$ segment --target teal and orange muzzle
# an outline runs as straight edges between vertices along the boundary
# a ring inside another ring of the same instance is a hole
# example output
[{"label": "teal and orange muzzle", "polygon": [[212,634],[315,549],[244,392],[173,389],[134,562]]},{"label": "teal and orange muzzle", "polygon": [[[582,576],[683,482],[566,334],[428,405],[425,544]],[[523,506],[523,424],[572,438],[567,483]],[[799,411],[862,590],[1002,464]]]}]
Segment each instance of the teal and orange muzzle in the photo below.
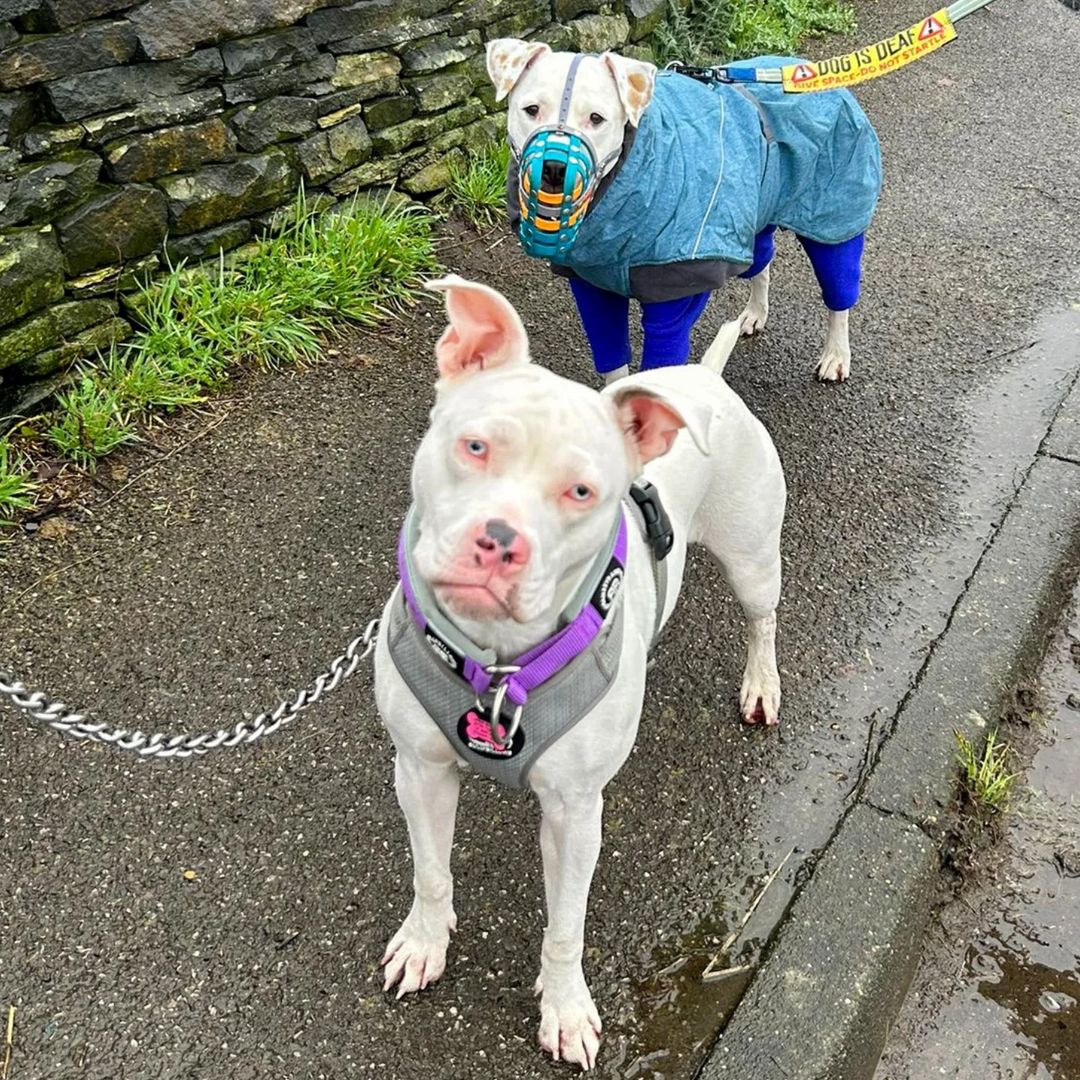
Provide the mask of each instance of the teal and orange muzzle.
[{"label": "teal and orange muzzle", "polygon": [[512,145],[518,168],[518,195],[521,218],[518,235],[525,252],[531,256],[559,262],[566,258],[601,179],[620,154],[622,148],[599,163],[591,142],[583,133],[567,127],[566,123],[577,70],[584,55],[578,54],[571,63],[564,88],[557,122],[534,131],[520,150]]},{"label": "teal and orange muzzle", "polygon": [[585,138],[557,127],[546,127],[535,132],[525,145],[519,160],[519,201],[521,216],[519,236],[526,253],[532,256],[559,261],[567,255],[594,193],[597,181],[594,155]]}]

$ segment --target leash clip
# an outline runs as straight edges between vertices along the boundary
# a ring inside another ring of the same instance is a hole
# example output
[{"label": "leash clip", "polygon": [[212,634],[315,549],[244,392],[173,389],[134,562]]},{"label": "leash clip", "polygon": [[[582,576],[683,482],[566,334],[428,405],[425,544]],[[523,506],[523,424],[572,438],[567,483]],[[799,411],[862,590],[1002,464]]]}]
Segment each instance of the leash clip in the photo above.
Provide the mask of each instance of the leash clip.
[{"label": "leash clip", "polygon": [[705,67],[684,64],[679,61],[670,61],[664,69],[677,73],[704,83],[722,83],[729,84],[736,81],[730,74],[726,68],[721,66]]}]

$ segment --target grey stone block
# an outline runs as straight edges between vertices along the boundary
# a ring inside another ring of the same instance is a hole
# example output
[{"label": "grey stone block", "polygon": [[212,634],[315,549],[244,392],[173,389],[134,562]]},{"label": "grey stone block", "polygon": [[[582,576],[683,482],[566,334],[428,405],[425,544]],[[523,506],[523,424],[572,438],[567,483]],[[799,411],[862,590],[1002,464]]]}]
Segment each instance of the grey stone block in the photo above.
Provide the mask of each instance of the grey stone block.
[{"label": "grey stone block", "polygon": [[440,74],[407,80],[404,85],[407,91],[416,101],[421,112],[441,111],[466,100],[471,96],[474,86],[474,79],[468,72],[459,71],[452,73]]},{"label": "grey stone block", "polygon": [[265,72],[269,69],[283,65],[294,65],[309,61],[317,55],[318,50],[311,32],[307,28],[298,26],[222,43],[221,49],[226,75],[230,78]]},{"label": "grey stone block", "polygon": [[167,226],[166,203],[164,196],[154,187],[143,185],[131,185],[93,197],[57,222],[61,245],[69,273],[79,275],[108,264],[137,258],[155,250],[164,238]]},{"label": "grey stone block", "polygon": [[301,143],[298,148],[300,161],[306,178],[311,184],[320,185],[365,161],[372,152],[372,141],[362,118],[354,118],[315,135]]},{"label": "grey stone block", "polygon": [[239,144],[245,151],[256,152],[274,143],[291,140],[316,130],[318,117],[318,105],[314,100],[305,98],[281,96],[261,102],[241,107],[229,116],[229,122],[235,132]]},{"label": "grey stone block", "polygon": [[95,186],[102,168],[101,159],[93,152],[76,150],[62,154],[53,159],[31,164],[17,169],[10,180],[0,181],[0,226],[16,225],[28,222],[42,222],[50,220],[62,209],[87,197]]},{"label": "grey stone block", "polygon": [[14,140],[33,124],[33,112],[32,99],[27,92],[15,92],[13,93],[0,93],[0,144],[6,144]]},{"label": "grey stone block", "polygon": [[289,199],[295,193],[298,177],[287,155],[278,149],[263,154],[246,157],[227,165],[209,166],[194,173],[162,178],[159,185],[167,197],[171,233],[186,234],[205,230],[215,225],[272,208]]},{"label": "grey stone block", "polygon": [[935,844],[916,827],[903,819],[860,805],[854,807],[829,845],[783,923],[777,939],[698,1076],[703,1080],[747,1080],[851,1080],[872,1075],[891,1017],[902,1000],[915,965],[939,865]]},{"label": "grey stone block", "polygon": [[127,137],[110,143],[105,147],[105,157],[111,177],[119,182],[142,181],[176,172],[190,170],[207,163],[227,161],[236,155],[236,140],[232,132],[218,116],[196,124],[175,127]]},{"label": "grey stone block", "polygon": [[416,101],[412,96],[404,94],[380,99],[366,105],[364,115],[370,131],[380,131],[403,123],[414,115],[417,109]]},{"label": "grey stone block", "polygon": [[272,71],[225,83],[223,88],[226,102],[231,105],[247,103],[280,94],[286,94],[320,80],[330,80],[336,69],[335,57],[326,54],[321,54],[313,60],[299,65],[282,67]]},{"label": "grey stone block", "polygon": [[104,352],[115,342],[126,339],[131,333],[131,325],[119,317],[112,317],[98,324],[90,326],[76,334],[73,340],[18,364],[11,371],[22,379],[40,379],[68,367],[80,358],[90,356],[99,351]]},{"label": "grey stone block", "polygon": [[87,141],[94,146],[100,147],[117,138],[139,132],[174,126],[207,118],[222,111],[224,104],[221,89],[212,87],[165,98],[154,98],[105,115],[90,117],[81,122]]},{"label": "grey stone block", "polygon": [[170,59],[183,56],[197,46],[224,38],[252,34],[273,28],[290,26],[320,6],[325,0],[244,0],[243,4],[232,0],[146,0],[129,15],[145,54],[152,59]]},{"label": "grey stone block", "polygon": [[223,73],[223,64],[218,49],[205,49],[181,60],[159,63],[145,63],[78,74],[45,84],[45,92],[54,110],[64,120],[79,119],[153,99],[169,98],[203,86]]},{"label": "grey stone block", "polygon": [[106,321],[116,313],[117,305],[109,300],[87,300],[62,303],[48,308],[0,332],[0,369],[5,369],[29,359],[78,334],[90,326]]},{"label": "grey stone block", "polygon": [[28,39],[0,53],[0,85],[13,89],[82,72],[123,64],[134,56],[137,45],[135,34],[126,20],[107,23],[92,23],[69,32]]},{"label": "grey stone block", "polygon": [[640,41],[654,32],[668,10],[669,0],[625,0],[624,9],[629,21],[631,41]]},{"label": "grey stone block", "polygon": [[85,135],[84,127],[77,123],[57,126],[36,126],[28,130],[17,139],[17,147],[24,158],[31,158],[54,154],[79,147]]},{"label": "grey stone block", "polygon": [[957,777],[954,730],[977,739],[1012,686],[1041,655],[1063,597],[1058,577],[1073,546],[1075,525],[1080,519],[1080,469],[1072,464],[1040,456],[986,552],[968,588],[955,607],[946,634],[931,655],[914,691],[903,706],[894,731],[882,748],[863,797],[877,807],[922,821],[938,820],[955,796]]},{"label": "grey stone block", "polygon": [[482,44],[479,31],[474,30],[456,36],[442,35],[411,43],[400,50],[404,72],[410,74],[425,74],[465,61],[482,50]]},{"label": "grey stone block", "polygon": [[596,53],[608,50],[616,50],[628,41],[630,29],[629,23],[625,15],[587,15],[570,23],[568,28],[575,51]]},{"label": "grey stone block", "polygon": [[307,24],[318,43],[323,44],[347,41],[346,47],[340,51],[359,52],[394,44],[443,31],[453,24],[453,15],[445,11],[447,5],[446,0],[362,0],[347,7],[318,10],[308,17]]},{"label": "grey stone block", "polygon": [[485,114],[484,106],[477,100],[439,114],[427,117],[416,118],[378,132],[373,137],[375,152],[380,154],[397,152],[422,141],[426,141],[472,122]]},{"label": "grey stone block", "polygon": [[64,292],[64,266],[54,231],[50,228],[43,229],[33,228],[0,233],[0,326],[8,325],[51,302],[61,299]]},{"label": "grey stone block", "polygon": [[[141,0],[29,0],[31,7],[23,19],[28,30],[38,33],[60,30],[106,15],[124,11],[134,6]],[[25,4],[28,0],[5,0],[9,3]]]},{"label": "grey stone block", "polygon": [[199,232],[167,241],[165,250],[168,259],[174,265],[182,261],[192,262],[212,257],[223,251],[228,251],[246,242],[252,234],[252,224],[248,219],[234,221]]}]

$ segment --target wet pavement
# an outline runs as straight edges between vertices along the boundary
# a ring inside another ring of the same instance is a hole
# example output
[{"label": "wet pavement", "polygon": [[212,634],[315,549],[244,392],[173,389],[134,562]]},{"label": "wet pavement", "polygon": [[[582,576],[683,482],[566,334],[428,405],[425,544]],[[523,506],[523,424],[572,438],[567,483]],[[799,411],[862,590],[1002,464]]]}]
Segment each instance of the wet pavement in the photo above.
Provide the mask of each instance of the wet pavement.
[{"label": "wet pavement", "polygon": [[[604,846],[587,924],[586,971],[606,1027],[601,1076],[689,1078],[745,985],[746,974],[704,986],[699,976],[779,860],[795,852],[726,960],[752,966],[852,794],[887,719],[907,692],[1075,374],[1080,241],[1074,222],[1080,164],[1079,90],[1060,79],[1080,47],[1080,19],[1059,4],[1000,1],[963,24],[961,42],[860,94],[883,139],[887,186],[870,241],[864,298],[853,323],[854,379],[843,387],[818,386],[810,378],[823,331],[819,300],[798,246],[782,237],[767,335],[738,349],[726,374],[776,438],[790,486],[778,655],[786,692],[780,732],[746,731],[735,720],[742,639],[736,609],[715,569],[699,557],[649,683],[639,746],[607,793]],[[463,788],[455,856],[459,926],[443,981],[413,1001],[396,1004],[381,994],[376,960],[407,908],[411,878],[403,825],[393,797],[389,744],[374,715],[368,676],[362,674],[295,726],[258,747],[187,765],[152,766],[45,734],[7,711],[0,720],[0,1007],[18,1005],[12,1080],[312,1077],[548,1077],[554,1070],[536,1051],[532,989],[544,916],[533,802],[474,779]],[[0,656],[23,678],[87,707],[94,716],[151,729],[212,727],[272,703],[310,678],[379,606],[392,586],[395,531],[407,504],[408,467],[429,409],[438,309],[432,303],[384,333],[352,337],[327,367],[249,380],[229,399],[107,465],[68,534],[1,547]],[[521,310],[539,361],[586,379],[587,356],[565,286],[500,243],[450,235],[441,252],[448,268],[500,285]],[[912,23],[923,9],[890,1],[862,14],[860,38]],[[699,344],[740,306],[743,292],[733,287],[701,320]]]},{"label": "wet pavement", "polygon": [[1016,716],[1024,722],[1005,724],[1005,737],[1013,739],[1022,772],[999,846],[976,854],[968,883],[942,908],[928,933],[924,956],[905,1005],[893,1028],[874,1080],[1076,1080],[1080,1075],[1080,606],[1074,601],[1070,620],[1056,636],[1035,690]]}]

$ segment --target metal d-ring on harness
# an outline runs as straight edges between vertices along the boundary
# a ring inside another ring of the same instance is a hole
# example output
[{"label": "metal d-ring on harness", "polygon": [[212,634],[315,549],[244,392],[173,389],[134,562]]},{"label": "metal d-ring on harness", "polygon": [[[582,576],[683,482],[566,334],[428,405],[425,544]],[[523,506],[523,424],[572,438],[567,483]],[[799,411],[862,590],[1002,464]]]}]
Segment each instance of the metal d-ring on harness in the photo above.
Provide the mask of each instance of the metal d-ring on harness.
[{"label": "metal d-ring on harness", "polygon": [[50,702],[41,692],[28,690],[22,683],[0,670],[0,696],[7,697],[14,706],[57,731],[75,738],[99,742],[132,751],[146,758],[185,758],[204,754],[215,749],[250,743],[283,727],[350,677],[375,648],[379,619],[369,622],[363,634],[353,639],[342,653],[331,662],[328,669],[292,699],[280,703],[275,709],[238,722],[230,729],[220,729],[200,734],[165,735],[161,733],[146,734],[140,730],[130,730],[84,720],[83,715],[61,702]]}]

